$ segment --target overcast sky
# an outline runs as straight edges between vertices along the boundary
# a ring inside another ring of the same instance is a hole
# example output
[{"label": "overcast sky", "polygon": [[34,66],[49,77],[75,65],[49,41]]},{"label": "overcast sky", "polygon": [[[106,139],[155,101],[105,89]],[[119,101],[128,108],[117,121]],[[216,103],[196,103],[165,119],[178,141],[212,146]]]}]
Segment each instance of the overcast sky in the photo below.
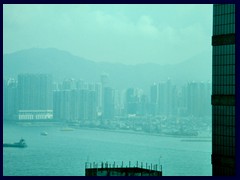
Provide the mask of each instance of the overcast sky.
[{"label": "overcast sky", "polygon": [[171,64],[178,63],[203,52],[211,50],[212,20],[212,5],[187,5],[183,4],[177,5],[113,5],[24,5],[5,5],[3,7],[3,49],[4,53],[9,53],[24,49],[37,47],[42,48],[56,48],[61,50],[65,50],[75,55],[80,56],[98,62],[102,61],[107,62],[118,62],[126,64],[148,63]]}]

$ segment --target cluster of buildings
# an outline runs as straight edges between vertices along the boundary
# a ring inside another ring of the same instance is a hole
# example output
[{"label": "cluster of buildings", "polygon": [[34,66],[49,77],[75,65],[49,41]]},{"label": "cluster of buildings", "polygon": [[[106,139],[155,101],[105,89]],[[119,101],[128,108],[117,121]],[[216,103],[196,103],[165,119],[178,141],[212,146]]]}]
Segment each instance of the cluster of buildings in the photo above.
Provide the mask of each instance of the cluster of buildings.
[{"label": "cluster of buildings", "polygon": [[4,118],[9,119],[17,119],[21,120],[30,119],[53,119],[53,106],[52,79],[51,75],[43,74],[19,74],[17,80],[11,78],[6,81],[4,79],[3,90],[3,100]]},{"label": "cluster of buildings", "polygon": [[190,82],[179,88],[169,79],[166,82],[154,83],[149,87],[149,97],[142,89],[136,88],[128,88],[122,91],[117,90],[111,87],[108,82],[108,74],[101,74],[101,82],[95,83],[87,83],[82,80],[68,79],[58,83],[54,82],[52,76],[48,74],[19,74],[16,80],[12,78],[4,81],[4,119],[30,120],[45,119],[52,119],[69,122],[89,121],[100,120],[112,120],[117,117],[126,117],[133,116],[138,117],[153,116],[184,116],[205,117],[211,115],[210,99],[211,91],[211,84],[208,82]]}]

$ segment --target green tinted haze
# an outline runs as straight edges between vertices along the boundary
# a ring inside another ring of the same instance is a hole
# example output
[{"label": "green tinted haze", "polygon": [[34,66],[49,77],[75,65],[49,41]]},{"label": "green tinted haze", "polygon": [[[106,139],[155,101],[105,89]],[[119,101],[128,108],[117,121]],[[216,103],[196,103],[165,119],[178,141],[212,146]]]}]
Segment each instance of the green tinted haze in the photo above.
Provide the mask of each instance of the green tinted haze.
[{"label": "green tinted haze", "polygon": [[119,5],[5,5],[3,7],[3,47],[4,53],[9,53],[24,49],[36,47],[45,48],[55,48],[68,51],[73,54],[79,56],[98,62],[120,62],[126,64],[148,63],[171,64],[181,62],[200,53],[210,53],[211,48],[212,18],[212,5]]}]

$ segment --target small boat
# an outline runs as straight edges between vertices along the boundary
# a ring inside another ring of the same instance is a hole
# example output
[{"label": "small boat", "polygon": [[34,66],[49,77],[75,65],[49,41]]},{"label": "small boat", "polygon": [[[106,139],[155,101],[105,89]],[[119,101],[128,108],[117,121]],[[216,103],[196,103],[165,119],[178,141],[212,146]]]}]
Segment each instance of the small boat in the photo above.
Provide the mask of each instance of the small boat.
[{"label": "small boat", "polygon": [[41,135],[46,136],[48,135],[48,133],[44,131],[45,132],[41,132]]},{"label": "small boat", "polygon": [[23,148],[27,147],[27,145],[24,139],[20,139],[20,141],[15,143],[3,143],[3,147],[12,147]]}]

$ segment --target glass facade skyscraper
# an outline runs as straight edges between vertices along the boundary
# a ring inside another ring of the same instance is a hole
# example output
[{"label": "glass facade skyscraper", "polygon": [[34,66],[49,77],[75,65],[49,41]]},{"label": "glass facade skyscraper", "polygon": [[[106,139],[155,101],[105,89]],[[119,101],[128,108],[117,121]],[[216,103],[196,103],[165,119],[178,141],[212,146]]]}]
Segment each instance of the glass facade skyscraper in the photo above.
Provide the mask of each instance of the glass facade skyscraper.
[{"label": "glass facade skyscraper", "polygon": [[235,175],[235,152],[236,154],[235,146],[236,142],[235,129],[235,4],[217,4],[213,6],[213,34],[212,39],[213,55],[212,59],[213,65],[212,74],[213,72],[212,81],[212,176],[220,176]]}]

